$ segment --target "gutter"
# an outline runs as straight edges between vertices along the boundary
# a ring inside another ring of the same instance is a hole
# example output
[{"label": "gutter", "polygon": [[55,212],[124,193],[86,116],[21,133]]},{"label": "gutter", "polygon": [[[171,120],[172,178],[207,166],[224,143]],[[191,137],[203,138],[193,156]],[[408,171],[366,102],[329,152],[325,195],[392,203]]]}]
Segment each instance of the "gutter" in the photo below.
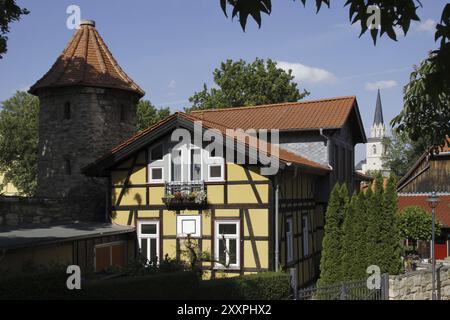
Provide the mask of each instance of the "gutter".
[{"label": "gutter", "polygon": [[275,177],[275,272],[279,272],[279,186],[277,177]]}]

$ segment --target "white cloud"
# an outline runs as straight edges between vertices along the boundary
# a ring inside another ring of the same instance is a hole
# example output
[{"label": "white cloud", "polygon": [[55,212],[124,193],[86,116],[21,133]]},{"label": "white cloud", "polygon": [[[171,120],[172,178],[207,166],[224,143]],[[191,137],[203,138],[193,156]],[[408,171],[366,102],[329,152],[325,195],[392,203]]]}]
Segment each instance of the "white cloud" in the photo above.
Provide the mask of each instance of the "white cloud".
[{"label": "white cloud", "polygon": [[313,84],[320,84],[333,83],[337,81],[336,76],[332,73],[326,70],[318,68],[307,66],[300,63],[293,63],[281,61],[277,61],[277,66],[287,71],[291,70],[294,77],[297,82],[303,82]]},{"label": "white cloud", "polygon": [[435,21],[432,19],[427,19],[426,21],[419,23],[417,27],[417,31],[422,32],[433,32],[435,31],[436,21]]},{"label": "white cloud", "polygon": [[381,80],[383,81],[371,82],[366,83],[366,90],[370,91],[374,91],[380,89],[386,89],[391,88],[397,86],[397,82],[393,80]]},{"label": "white cloud", "polygon": [[175,80],[171,80],[169,84],[168,83],[168,88],[171,89],[175,89],[176,87],[176,82]]}]

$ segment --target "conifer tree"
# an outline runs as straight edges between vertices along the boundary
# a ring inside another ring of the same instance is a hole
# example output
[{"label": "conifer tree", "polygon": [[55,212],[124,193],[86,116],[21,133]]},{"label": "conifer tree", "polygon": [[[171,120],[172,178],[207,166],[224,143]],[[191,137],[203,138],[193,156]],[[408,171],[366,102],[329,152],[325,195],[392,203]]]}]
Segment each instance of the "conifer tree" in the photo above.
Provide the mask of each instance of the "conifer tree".
[{"label": "conifer tree", "polygon": [[342,263],[342,224],[346,207],[348,203],[348,195],[346,186],[341,187],[337,182],[331,193],[326,213],[326,218],[324,230],[325,232],[323,240],[322,253],[320,267],[321,274],[317,285],[320,286],[337,283],[343,280]]},{"label": "conifer tree", "polygon": [[367,276],[366,272],[367,266],[367,235],[366,235],[368,226],[367,215],[366,198],[364,192],[359,192],[355,202],[354,203],[355,219],[355,223],[353,229],[355,236],[355,241],[354,239],[356,245],[354,261],[353,260],[354,268],[354,279],[362,279]]},{"label": "conifer tree", "polygon": [[348,208],[345,213],[342,230],[343,230],[342,251],[342,261],[343,279],[347,281],[357,279],[357,264],[356,266],[355,261],[357,254],[357,248],[359,244],[356,239],[357,235],[357,216],[358,214],[356,206],[357,199],[358,197],[356,193],[354,193],[348,206]]},{"label": "conifer tree", "polygon": [[378,240],[379,227],[378,223],[379,213],[377,209],[377,205],[376,200],[378,198],[371,186],[368,190],[365,197],[365,202],[367,221],[366,242],[365,240],[366,250],[365,254],[366,260],[366,267],[376,264],[377,260]]},{"label": "conifer tree", "polygon": [[402,266],[401,259],[400,235],[398,230],[397,221],[397,216],[398,210],[397,203],[396,180],[395,176],[390,176],[383,194],[382,205],[382,216],[379,222],[380,224],[379,242],[380,248],[380,258],[379,265],[382,272],[386,272],[390,274],[398,274],[401,270]]}]

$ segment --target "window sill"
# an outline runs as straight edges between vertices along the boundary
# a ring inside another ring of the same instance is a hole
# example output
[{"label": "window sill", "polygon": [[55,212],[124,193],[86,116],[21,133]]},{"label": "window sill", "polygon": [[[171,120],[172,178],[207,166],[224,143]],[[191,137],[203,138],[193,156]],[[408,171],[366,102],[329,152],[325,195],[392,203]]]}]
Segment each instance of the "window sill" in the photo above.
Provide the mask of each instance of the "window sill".
[{"label": "window sill", "polygon": [[215,265],[213,269],[219,271],[234,271],[241,270],[241,268],[242,267],[238,266],[227,267],[219,265]]}]

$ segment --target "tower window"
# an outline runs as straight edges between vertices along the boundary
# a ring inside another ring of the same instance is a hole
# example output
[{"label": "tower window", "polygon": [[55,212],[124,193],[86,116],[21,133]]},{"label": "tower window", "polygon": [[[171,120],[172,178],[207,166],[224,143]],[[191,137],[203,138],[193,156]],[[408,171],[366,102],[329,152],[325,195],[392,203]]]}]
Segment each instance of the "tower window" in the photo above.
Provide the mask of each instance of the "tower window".
[{"label": "tower window", "polygon": [[64,119],[69,120],[71,117],[71,106],[70,102],[66,102],[64,106]]},{"label": "tower window", "polygon": [[72,171],[71,167],[71,163],[69,159],[65,159],[65,171],[67,175],[71,175]]},{"label": "tower window", "polygon": [[373,150],[373,154],[377,154],[377,148],[374,144],[372,148]]},{"label": "tower window", "polygon": [[126,109],[124,105],[120,105],[120,122],[126,122]]}]

